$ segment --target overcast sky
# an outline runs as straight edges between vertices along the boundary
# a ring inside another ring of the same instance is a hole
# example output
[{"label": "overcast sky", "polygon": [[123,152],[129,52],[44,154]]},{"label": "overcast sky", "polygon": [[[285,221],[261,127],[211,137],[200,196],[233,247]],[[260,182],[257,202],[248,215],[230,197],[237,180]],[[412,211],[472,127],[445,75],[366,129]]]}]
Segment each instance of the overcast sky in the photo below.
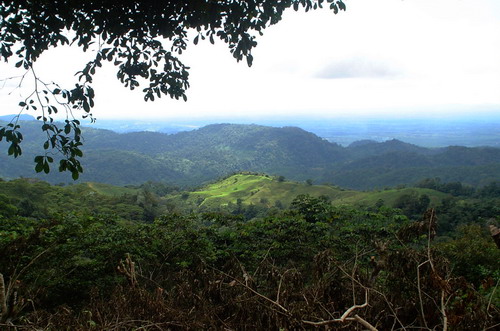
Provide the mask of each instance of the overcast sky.
[{"label": "overcast sky", "polygon": [[[97,74],[95,79],[96,103],[93,113],[98,118],[187,118],[214,117],[218,119],[241,117],[281,117],[299,115],[320,117],[437,116],[476,115],[480,113],[495,115],[500,114],[500,0],[346,0],[347,11],[335,15],[327,9],[307,13],[288,11],[281,22],[265,31],[254,52],[254,65],[249,69],[245,62],[236,63],[226,46],[221,42],[212,45],[207,41],[195,46],[191,44],[182,58],[191,68],[187,103],[163,98],[154,102],[144,102],[140,91],[130,92],[116,80],[116,69],[110,65]],[[67,48],[48,52],[36,65],[37,73],[47,81],[54,80],[71,87],[74,83],[73,74],[84,66],[88,56]],[[0,91],[0,115],[18,112],[19,91],[6,95],[13,89],[14,81],[8,81]],[[14,74],[6,64],[1,64],[0,79]]]}]

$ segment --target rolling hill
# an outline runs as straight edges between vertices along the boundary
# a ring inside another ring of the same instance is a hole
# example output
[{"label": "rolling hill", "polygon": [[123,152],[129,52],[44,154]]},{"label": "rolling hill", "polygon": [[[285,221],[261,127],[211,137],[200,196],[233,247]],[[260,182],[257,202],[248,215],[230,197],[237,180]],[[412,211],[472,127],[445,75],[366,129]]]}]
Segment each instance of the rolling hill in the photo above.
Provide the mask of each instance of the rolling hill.
[{"label": "rolling hill", "polygon": [[196,190],[170,194],[164,197],[166,202],[184,211],[215,210],[233,210],[238,203],[246,206],[251,205],[268,208],[273,207],[288,208],[293,200],[300,195],[309,195],[314,197],[325,196],[335,205],[374,206],[379,200],[383,200],[386,205],[393,206],[398,198],[404,195],[427,195],[431,201],[431,205],[435,205],[448,195],[444,193],[429,189],[417,188],[405,188],[366,192],[342,189],[336,186],[326,185],[313,185],[291,181],[282,180],[278,177],[263,174],[247,173],[239,173],[206,185]]},{"label": "rolling hill", "polygon": [[[317,183],[328,183],[347,188],[362,190],[414,183],[425,178],[440,177],[444,182],[459,181],[476,187],[500,179],[500,148],[480,147],[471,148],[456,146],[434,149],[425,148],[395,140],[383,142],[364,141],[345,147],[327,141],[311,133],[295,127],[284,127],[280,128],[257,125],[213,124],[196,130],[183,132],[171,135],[153,132],[139,132],[119,134],[112,131],[85,127],[83,131],[84,141],[83,173],[79,182],[98,182],[118,185],[137,184],[153,181],[192,187],[201,185],[232,173],[244,171],[267,173],[271,175],[282,175],[291,180],[302,181],[310,179]],[[0,177],[7,179],[22,177],[35,177],[54,183],[71,182],[69,174],[57,172],[55,166],[49,175],[34,173],[33,157],[42,153],[43,134],[37,121],[20,121],[25,139],[22,143],[23,155],[16,159],[6,156],[7,145],[4,141],[0,142]]]}]

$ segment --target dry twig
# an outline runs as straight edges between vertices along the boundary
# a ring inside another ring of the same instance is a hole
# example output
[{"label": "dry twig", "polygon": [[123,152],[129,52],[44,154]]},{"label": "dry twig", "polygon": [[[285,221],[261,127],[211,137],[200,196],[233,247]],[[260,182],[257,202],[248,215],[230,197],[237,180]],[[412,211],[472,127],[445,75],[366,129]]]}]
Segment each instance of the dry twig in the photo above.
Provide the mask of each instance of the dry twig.
[{"label": "dry twig", "polygon": [[361,324],[367,328],[371,331],[378,331],[375,327],[365,320],[358,315],[355,315],[353,318],[348,316],[354,311],[368,306],[368,289],[365,289],[365,303],[359,305],[355,304],[349,308],[344,312],[340,318],[329,320],[315,322],[311,321],[303,320],[302,323],[315,326],[324,326],[335,323],[349,321],[356,321]]}]

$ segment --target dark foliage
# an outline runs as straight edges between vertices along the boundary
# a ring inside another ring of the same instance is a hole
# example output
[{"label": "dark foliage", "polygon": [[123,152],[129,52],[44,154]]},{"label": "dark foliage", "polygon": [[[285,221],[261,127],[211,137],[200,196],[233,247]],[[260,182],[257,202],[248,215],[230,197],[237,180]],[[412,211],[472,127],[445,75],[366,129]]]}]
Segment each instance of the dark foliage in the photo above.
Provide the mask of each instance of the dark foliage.
[{"label": "dark foliage", "polygon": [[[23,179],[8,182],[0,182],[0,326],[8,330],[46,330],[73,329],[77,330],[148,329],[311,329],[325,324],[332,329],[358,329],[367,323],[380,330],[395,328],[441,328],[445,325],[454,330],[484,329],[500,322],[500,294],[498,290],[500,252],[487,230],[487,225],[498,226],[499,211],[488,199],[457,203],[457,198],[450,196],[447,208],[427,209],[415,222],[377,200],[377,208],[362,209],[344,205],[334,207],[326,197],[297,196],[288,210],[271,209],[254,218],[251,207],[238,202],[232,214],[214,211],[186,214],[158,209],[161,200],[150,190],[137,190],[135,195],[104,196],[87,185],[53,186],[40,181]],[[414,214],[430,202],[423,196],[401,196],[407,207]],[[163,185],[146,183],[145,188],[168,189]],[[448,225],[447,237],[440,236],[442,223]],[[461,226],[449,222],[462,212],[467,217],[454,220]],[[100,187],[114,192],[120,188]]]},{"label": "dark foliage", "polygon": [[[259,1],[120,1],[120,6],[112,1],[16,1],[0,1],[0,59],[14,60],[16,66],[26,69],[20,84],[28,72],[33,75],[34,90],[18,104],[22,111],[29,110],[38,111],[42,129],[46,136],[43,147],[47,152],[35,158],[36,171],[48,173],[54,158],[47,151],[56,149],[63,158],[59,161],[59,171],[70,171],[74,179],[78,178],[83,169],[80,163],[82,140],[80,122],[73,116],[75,111],[93,119],[91,110],[94,106],[95,93],[92,87],[94,75],[106,61],[118,67],[117,78],[126,87],[133,90],[142,84],[145,101],[165,96],[187,100],[186,90],[189,86],[187,66],[177,57],[188,47],[188,30],[196,30],[197,34],[192,43],[207,39],[213,44],[216,38],[227,44],[234,58],[238,61],[245,59],[252,66],[252,49],[257,45],[256,36],[269,26],[279,22],[284,11],[292,7],[297,11],[300,6],[307,10],[321,8],[325,0],[277,1],[273,0]],[[76,74],[78,80],[74,87],[65,89],[54,83],[47,83],[37,76],[35,66],[37,59],[48,49],[72,43],[87,52],[92,44],[97,44],[98,50],[93,58]],[[17,115],[9,124],[0,127],[0,140],[5,138],[9,145],[8,154],[17,157],[22,154],[21,143],[23,138]],[[346,7],[341,0],[328,1],[330,8],[335,14]],[[65,123],[54,123],[53,116],[59,112],[66,113]]]},{"label": "dark foliage", "polygon": [[[380,330],[399,328],[441,328],[445,324],[455,330],[481,329],[499,323],[500,313],[492,285],[482,285],[480,292],[472,283],[467,269],[461,269],[462,265],[476,264],[478,255],[462,254],[460,240],[474,238],[474,245],[495,248],[486,236],[468,231],[468,238],[437,245],[432,244],[437,223],[434,211],[427,211],[419,222],[397,224],[392,217],[346,208],[333,207],[323,200],[306,203],[304,197],[298,197],[302,207],[278,216],[244,223],[241,218],[220,214],[186,215],[172,214],[159,218],[153,224],[130,223],[111,218],[65,217],[49,220],[18,218],[1,221],[0,260],[6,284],[16,284],[16,313],[2,314],[1,326],[24,330],[77,329],[81,330],[144,329],[182,330],[189,329],[312,329],[317,325],[327,325],[333,329],[356,329],[361,326],[358,317]],[[499,251],[490,249],[491,258],[479,263],[490,268],[475,279],[488,281],[498,271]],[[323,204],[312,222],[305,219],[311,212],[305,204]],[[340,316],[352,308],[344,320]]]}]

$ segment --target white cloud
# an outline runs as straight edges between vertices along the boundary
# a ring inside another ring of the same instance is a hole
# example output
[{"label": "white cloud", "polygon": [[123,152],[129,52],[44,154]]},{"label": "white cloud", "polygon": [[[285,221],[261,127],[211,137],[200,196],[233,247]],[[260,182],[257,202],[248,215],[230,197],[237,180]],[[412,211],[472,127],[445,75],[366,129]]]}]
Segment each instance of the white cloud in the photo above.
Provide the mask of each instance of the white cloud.
[{"label": "white cloud", "polygon": [[[464,111],[487,105],[500,106],[500,34],[500,6],[497,0],[460,1],[456,0],[348,0],[348,10],[337,15],[325,10],[309,13],[287,12],[281,22],[265,31],[254,53],[254,66],[249,68],[243,63],[236,63],[225,45],[218,43],[214,46],[206,42],[197,46],[191,45],[183,57],[187,65],[191,66],[191,88],[188,92],[188,103],[163,98],[153,103],[145,103],[140,91],[129,92],[116,81],[116,70],[111,66],[105,66],[95,78],[96,106],[93,112],[98,117],[167,117],[234,116],[238,114],[258,116],[302,114],[323,116],[412,113]],[[75,78],[73,74],[83,66],[87,56],[65,48],[46,55],[37,66],[40,74],[48,80],[56,79],[71,85]],[[2,89],[0,93],[0,114],[11,113],[9,103]]]},{"label": "white cloud", "polygon": [[393,65],[365,57],[351,57],[339,61],[335,61],[327,65],[313,76],[317,78],[330,79],[357,78],[385,78],[396,77],[401,74]]}]

